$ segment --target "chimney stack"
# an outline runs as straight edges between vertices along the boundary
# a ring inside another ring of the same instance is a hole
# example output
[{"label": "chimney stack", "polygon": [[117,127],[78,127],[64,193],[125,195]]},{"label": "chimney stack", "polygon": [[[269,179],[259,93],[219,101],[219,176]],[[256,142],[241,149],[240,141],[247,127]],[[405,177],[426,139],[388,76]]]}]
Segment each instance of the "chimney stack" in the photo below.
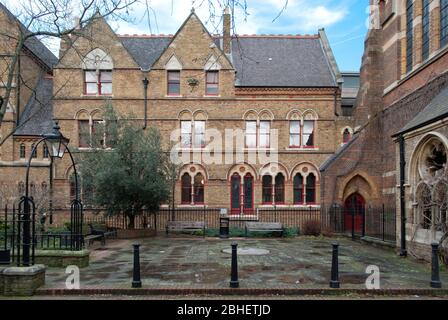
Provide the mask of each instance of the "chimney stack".
[{"label": "chimney stack", "polygon": [[226,7],[224,11],[223,20],[223,50],[225,54],[230,55],[231,53],[231,16],[229,7]]}]

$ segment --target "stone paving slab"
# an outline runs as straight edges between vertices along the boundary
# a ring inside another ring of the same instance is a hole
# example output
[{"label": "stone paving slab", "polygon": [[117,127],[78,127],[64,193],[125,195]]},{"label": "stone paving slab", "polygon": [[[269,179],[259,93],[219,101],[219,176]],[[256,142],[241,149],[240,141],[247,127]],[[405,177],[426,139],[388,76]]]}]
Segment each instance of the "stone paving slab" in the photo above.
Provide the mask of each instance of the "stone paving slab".
[{"label": "stone paving slab", "polygon": [[[196,238],[172,238],[161,237],[141,240],[141,277],[144,288],[186,289],[191,288],[208,288],[221,289],[228,288],[230,273],[231,256],[222,250],[230,248],[232,241],[237,241],[240,248],[264,249],[270,252],[265,255],[242,255],[238,257],[240,284],[241,288],[271,288],[282,289],[327,288],[330,279],[331,259],[331,243],[336,241],[340,243],[339,265],[341,286],[345,288],[362,289],[367,278],[366,269],[368,265],[377,265],[381,270],[381,289],[407,289],[412,288],[429,289],[430,273],[430,265],[410,258],[401,258],[391,249],[383,249],[352,241],[345,238],[335,239],[303,237],[291,239],[247,239],[227,240]],[[118,288],[129,289],[132,277],[132,244],[136,240],[117,240],[108,242],[104,248],[97,248],[92,251],[90,266],[81,270],[81,288]],[[47,272],[45,289],[65,288],[65,269],[49,268]],[[448,284],[448,272],[442,270],[441,275],[442,284]]]}]

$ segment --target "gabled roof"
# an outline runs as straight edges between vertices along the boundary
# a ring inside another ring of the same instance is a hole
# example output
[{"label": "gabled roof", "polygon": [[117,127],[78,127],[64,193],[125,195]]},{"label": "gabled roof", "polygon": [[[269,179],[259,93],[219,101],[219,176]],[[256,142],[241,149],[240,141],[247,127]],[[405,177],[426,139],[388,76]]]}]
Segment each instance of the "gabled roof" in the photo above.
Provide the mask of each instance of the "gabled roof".
[{"label": "gabled roof", "polygon": [[30,135],[37,136],[51,132],[53,124],[52,118],[53,116],[53,80],[50,78],[41,78],[38,83],[34,92],[30,98],[23,112],[20,117],[18,126],[14,134],[15,136],[20,135]]},{"label": "gabled roof", "polygon": [[440,92],[430,103],[398,132],[395,136],[409,132],[413,130],[444,118],[448,117],[448,87]]},{"label": "gabled roof", "polygon": [[172,38],[168,36],[154,37],[147,37],[143,36],[139,37],[118,36],[124,46],[139,65],[143,70],[149,70],[156,61],[165,50],[168,46]]},{"label": "gabled roof", "polygon": [[[325,53],[319,36],[255,36],[238,36],[232,38],[232,61],[236,72],[236,86],[245,87],[333,87],[337,86],[328,58]],[[124,46],[138,63],[142,69],[146,70],[150,69],[171,42],[172,36],[161,35],[157,36],[133,36],[125,35],[119,37]],[[215,41],[218,45],[222,42],[220,37],[215,37]]]},{"label": "gabled roof", "polygon": [[[26,48],[45,64],[47,68],[51,70],[57,64],[58,60],[56,56],[39,40],[35,37],[31,37],[26,40],[24,44]],[[0,10],[4,11],[9,18],[13,21],[17,22],[21,29],[23,34],[28,34],[31,32],[6,8],[0,1]]]}]

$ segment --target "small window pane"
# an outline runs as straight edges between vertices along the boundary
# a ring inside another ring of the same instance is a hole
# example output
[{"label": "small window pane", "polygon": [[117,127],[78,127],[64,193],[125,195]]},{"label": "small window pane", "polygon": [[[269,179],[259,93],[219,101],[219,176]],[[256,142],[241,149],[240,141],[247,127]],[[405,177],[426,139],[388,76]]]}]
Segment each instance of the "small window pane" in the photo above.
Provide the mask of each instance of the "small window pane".
[{"label": "small window pane", "polygon": [[303,136],[303,145],[306,147],[313,147],[314,145],[314,121],[304,121]]},{"label": "small window pane", "polygon": [[168,80],[171,81],[180,81],[180,72],[178,71],[169,71],[168,74]]},{"label": "small window pane", "polygon": [[256,122],[254,121],[247,121],[246,124],[246,133],[252,133],[256,134]]},{"label": "small window pane", "polygon": [[85,74],[85,81],[88,82],[92,82],[96,83],[97,81],[97,76],[95,71],[86,71]]},{"label": "small window pane", "polygon": [[110,71],[101,71],[101,75],[100,78],[101,82],[111,82],[112,80],[112,72]]},{"label": "small window pane", "polygon": [[261,121],[260,124],[260,133],[265,134],[269,134],[270,130],[270,122],[268,121]]},{"label": "small window pane", "polygon": [[89,94],[97,94],[98,92],[98,85],[95,83],[87,83],[86,86],[86,93]]},{"label": "small window pane", "polygon": [[101,94],[112,94],[112,83],[102,83],[101,88]]},{"label": "small window pane", "polygon": [[300,134],[300,121],[291,121],[290,124],[290,133]]}]

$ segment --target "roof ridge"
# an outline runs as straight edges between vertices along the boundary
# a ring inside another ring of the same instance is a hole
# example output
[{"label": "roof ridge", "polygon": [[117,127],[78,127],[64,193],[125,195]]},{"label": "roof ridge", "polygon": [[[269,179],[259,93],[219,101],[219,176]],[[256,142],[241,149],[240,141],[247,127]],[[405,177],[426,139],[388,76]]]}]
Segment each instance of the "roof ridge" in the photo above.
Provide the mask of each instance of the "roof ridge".
[{"label": "roof ridge", "polygon": [[[290,39],[288,38],[303,39],[317,39],[320,37],[319,34],[261,34],[243,34],[241,35],[233,35],[232,38],[285,38]],[[167,38],[174,37],[174,34],[116,34],[120,38]],[[222,38],[222,35],[218,34],[216,34],[211,36],[214,38]]]}]

